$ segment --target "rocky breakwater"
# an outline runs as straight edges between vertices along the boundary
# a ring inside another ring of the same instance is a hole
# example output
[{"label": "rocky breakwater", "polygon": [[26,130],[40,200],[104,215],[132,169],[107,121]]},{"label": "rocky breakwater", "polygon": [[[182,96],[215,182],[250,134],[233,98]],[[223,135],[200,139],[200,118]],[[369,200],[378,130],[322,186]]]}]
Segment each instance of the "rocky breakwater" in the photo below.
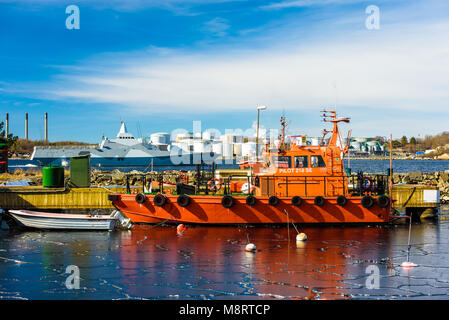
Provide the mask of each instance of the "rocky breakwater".
[{"label": "rocky breakwater", "polygon": [[[440,191],[440,200],[441,204],[449,204],[449,169],[444,171],[426,173],[419,171],[411,171],[407,173],[393,173],[393,183],[396,184],[402,183],[409,184],[417,184],[422,185],[437,186]],[[376,174],[365,173],[364,176],[367,176],[371,178],[375,178]]]}]

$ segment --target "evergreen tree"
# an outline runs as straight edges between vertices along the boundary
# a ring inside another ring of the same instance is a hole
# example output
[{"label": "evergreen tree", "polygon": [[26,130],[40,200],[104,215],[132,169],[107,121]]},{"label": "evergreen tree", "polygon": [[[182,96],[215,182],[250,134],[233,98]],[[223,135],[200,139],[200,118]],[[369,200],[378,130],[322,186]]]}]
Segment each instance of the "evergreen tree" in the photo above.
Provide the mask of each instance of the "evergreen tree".
[{"label": "evergreen tree", "polygon": [[406,136],[403,136],[400,141],[401,145],[404,146],[406,145],[408,141]]},{"label": "evergreen tree", "polygon": [[0,123],[0,138],[6,138],[9,146],[9,148],[13,148],[15,144],[18,139],[18,137],[13,135],[12,133],[9,133],[7,137],[6,136],[6,131],[4,128],[5,125],[3,121],[1,122]]}]

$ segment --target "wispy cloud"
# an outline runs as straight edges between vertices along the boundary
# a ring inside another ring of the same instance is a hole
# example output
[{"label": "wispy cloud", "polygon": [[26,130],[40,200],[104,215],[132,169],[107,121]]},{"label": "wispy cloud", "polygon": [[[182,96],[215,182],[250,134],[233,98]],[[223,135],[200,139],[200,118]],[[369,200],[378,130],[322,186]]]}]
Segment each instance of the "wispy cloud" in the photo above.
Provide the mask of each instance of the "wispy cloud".
[{"label": "wispy cloud", "polygon": [[230,27],[228,20],[218,17],[215,18],[206,22],[202,30],[215,36],[220,37],[227,35],[227,31]]},{"label": "wispy cloud", "polygon": [[[239,1],[246,1],[244,0],[129,0],[125,1],[119,0],[77,0],[74,4],[75,4],[81,7],[89,7],[100,10],[105,9],[110,9],[118,11],[131,12],[151,8],[157,8],[169,10],[177,14],[195,15],[194,8],[200,6]],[[49,6],[66,6],[70,4],[62,2],[59,0],[0,0],[0,3],[12,3],[29,6],[35,8],[41,8],[45,9]]]},{"label": "wispy cloud", "polygon": [[[347,43],[335,41],[310,45],[306,49],[293,45],[281,47],[266,47],[262,50],[237,50],[225,47],[221,50],[199,53],[180,50],[161,51],[164,55],[137,58],[120,55],[121,65],[117,67],[117,57],[109,57],[116,67],[114,72],[93,73],[77,75],[68,74],[43,89],[52,97],[58,99],[76,98],[88,101],[123,104],[133,108],[138,112],[151,108],[153,112],[168,112],[190,111],[213,112],[217,110],[237,110],[261,103],[271,104],[272,108],[292,110],[320,108],[324,105],[334,104],[337,95],[340,104],[351,106],[367,106],[379,108],[402,110],[422,110],[431,104],[433,110],[447,111],[449,96],[449,84],[446,77],[449,72],[449,43],[441,41],[446,38],[445,32],[449,27],[449,22],[408,29],[412,36],[406,37],[399,31],[386,34],[362,33],[346,34]],[[104,69],[108,69],[104,60]]]},{"label": "wispy cloud", "polygon": [[267,5],[260,6],[261,9],[271,10],[274,9],[282,9],[298,7],[299,8],[303,7],[320,6],[335,4],[348,4],[360,2],[366,2],[366,0],[288,0],[284,1],[274,2]]}]

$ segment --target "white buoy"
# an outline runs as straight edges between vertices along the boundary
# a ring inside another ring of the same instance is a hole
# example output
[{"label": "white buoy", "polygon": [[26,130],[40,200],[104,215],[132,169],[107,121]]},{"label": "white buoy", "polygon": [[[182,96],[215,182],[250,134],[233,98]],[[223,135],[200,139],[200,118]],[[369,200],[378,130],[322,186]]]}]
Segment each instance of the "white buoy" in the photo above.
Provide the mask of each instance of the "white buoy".
[{"label": "white buoy", "polygon": [[410,261],[410,257],[411,245],[410,246],[411,233],[412,219],[412,215],[410,215],[409,220],[409,227],[408,242],[407,257],[407,261],[404,261],[401,265],[401,267],[408,268],[416,267],[417,265]]},{"label": "white buoy", "polygon": [[413,264],[415,263],[408,261],[406,261],[402,263],[401,266],[402,267],[406,268],[417,267],[417,264]]},{"label": "white buoy", "polygon": [[299,241],[306,241],[307,239],[307,235],[304,233],[299,233],[298,235],[297,233],[296,240]]},{"label": "white buoy", "polygon": [[252,243],[248,243],[245,248],[246,251],[248,252],[252,252],[256,251],[256,246]]},{"label": "white buoy", "polygon": [[63,160],[62,159],[61,164],[63,167],[67,167],[68,166],[68,162],[65,160]]}]

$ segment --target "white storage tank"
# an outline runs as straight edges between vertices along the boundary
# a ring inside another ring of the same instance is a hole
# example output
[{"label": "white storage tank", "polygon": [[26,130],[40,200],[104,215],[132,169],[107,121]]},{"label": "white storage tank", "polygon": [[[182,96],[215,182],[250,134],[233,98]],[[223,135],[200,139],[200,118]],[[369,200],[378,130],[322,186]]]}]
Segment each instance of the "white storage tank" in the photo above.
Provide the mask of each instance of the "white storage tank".
[{"label": "white storage tank", "polygon": [[221,140],[225,143],[243,143],[243,135],[235,134],[225,134],[221,136]]},{"label": "white storage tank", "polygon": [[234,144],[230,143],[223,142],[222,148],[223,152],[222,151],[222,156],[226,158],[232,158],[233,156],[233,145]]},{"label": "white storage tank", "polygon": [[181,140],[180,142],[172,144],[175,145],[176,145],[181,149],[186,152],[192,152],[193,150],[193,145],[190,144],[188,139],[183,141]]},{"label": "white storage tank", "polygon": [[199,140],[201,141],[195,141],[193,144],[193,151],[196,152],[200,152],[200,153],[204,152],[204,145],[203,141]]},{"label": "white storage tank", "polygon": [[321,139],[316,137],[312,137],[314,138],[311,138],[311,145],[316,146],[316,145],[320,145],[320,141]]},{"label": "white storage tank", "polygon": [[200,132],[195,132],[193,136],[195,140],[196,139],[201,139],[202,137],[202,133]]},{"label": "white storage tank", "polygon": [[179,133],[176,138],[176,142],[177,141],[188,139],[192,139],[193,136],[192,133],[186,132],[182,133]]},{"label": "white storage tank", "polygon": [[216,136],[215,133],[216,132],[210,131],[205,131],[203,134],[203,140],[214,140]]},{"label": "white storage tank", "polygon": [[233,154],[236,156],[241,156],[242,154],[242,143],[236,143],[234,144],[233,145]]},{"label": "white storage tank", "polygon": [[165,132],[160,132],[158,133],[154,133],[150,135],[150,142],[156,145],[165,144],[170,144],[170,134]]},{"label": "white storage tank", "polygon": [[223,144],[228,143],[232,143],[232,135],[228,134],[225,134],[220,137],[220,138],[223,143]]},{"label": "white storage tank", "polygon": [[242,156],[247,157],[252,156],[256,154],[256,143],[254,142],[249,142],[242,144]]},{"label": "white storage tank", "polygon": [[215,141],[217,142],[213,142],[212,147],[212,152],[219,155],[222,155],[223,151],[223,147],[222,149],[223,143],[220,141]]},{"label": "white storage tank", "polygon": [[361,143],[359,142],[352,142],[351,145],[354,149],[354,150],[361,151]]},{"label": "white storage tank", "polygon": [[244,139],[243,135],[234,135],[233,137],[233,141],[231,142],[236,143],[241,143],[239,144],[243,143]]},{"label": "white storage tank", "polygon": [[203,140],[203,147],[204,145],[203,149],[204,151],[202,152],[208,153],[213,152],[212,147],[212,142],[207,140]]}]

